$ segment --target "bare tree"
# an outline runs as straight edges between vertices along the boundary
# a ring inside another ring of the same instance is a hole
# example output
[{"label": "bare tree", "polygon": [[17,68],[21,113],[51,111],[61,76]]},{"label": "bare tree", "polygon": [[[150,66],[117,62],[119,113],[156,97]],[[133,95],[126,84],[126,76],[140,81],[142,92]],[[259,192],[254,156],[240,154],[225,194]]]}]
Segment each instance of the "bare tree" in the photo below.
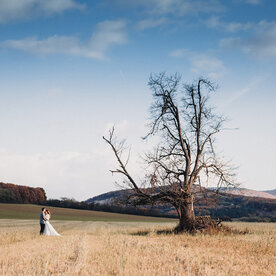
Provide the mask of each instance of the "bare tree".
[{"label": "bare tree", "polygon": [[117,141],[114,135],[114,127],[110,132],[108,137],[102,137],[111,147],[117,159],[119,168],[111,172],[122,174],[125,178],[124,183],[134,191],[130,197],[135,204],[156,203],[165,203],[174,206],[180,219],[176,231],[194,231],[196,227],[196,219],[194,209],[195,193],[205,191],[206,181],[210,180],[213,186],[219,188],[223,186],[234,186],[233,179],[234,175],[229,165],[218,157],[215,152],[214,137],[222,128],[225,118],[216,114],[208,102],[210,93],[215,92],[215,87],[209,80],[201,78],[193,84],[179,87],[181,78],[178,74],[167,76],[164,72],[150,77],[148,85],[153,92],[153,103],[151,107],[151,120],[149,132],[144,139],[148,139],[152,136],[160,136],[160,142],[151,152],[146,154],[144,160],[148,166],[149,170],[143,182],[138,184],[127,170],[128,159],[123,161],[122,154],[125,148],[123,141]]}]

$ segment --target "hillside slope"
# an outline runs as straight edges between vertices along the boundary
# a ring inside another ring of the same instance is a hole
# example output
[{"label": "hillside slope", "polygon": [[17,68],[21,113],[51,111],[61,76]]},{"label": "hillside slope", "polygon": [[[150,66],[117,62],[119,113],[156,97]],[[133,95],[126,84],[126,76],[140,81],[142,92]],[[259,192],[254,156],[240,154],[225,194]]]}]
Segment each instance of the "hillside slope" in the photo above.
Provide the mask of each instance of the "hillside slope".
[{"label": "hillside slope", "polygon": [[276,189],[272,190],[267,190],[262,192],[264,192],[272,195],[276,197]]},{"label": "hillside slope", "polygon": [[[263,193],[255,193],[253,197],[252,192],[248,193],[252,196],[246,196],[239,194],[227,193],[223,192],[217,198],[217,200],[212,202],[212,204],[202,201],[201,202],[196,200],[195,207],[195,211],[197,215],[210,215],[214,217],[244,219],[254,221],[276,221],[276,200],[273,196],[269,197],[256,197],[256,194],[263,195]],[[120,212],[129,212],[130,207],[120,204],[131,192],[131,190],[124,190],[122,191],[117,191],[105,193],[87,200],[87,203],[96,205],[100,209],[102,205],[103,211],[108,205],[110,209],[120,207]],[[158,213],[163,216],[177,217],[175,209],[169,205],[159,204],[154,206],[140,206],[141,211],[145,209],[150,210],[155,213]]]},{"label": "hillside slope", "polygon": [[[129,221],[161,222],[172,222],[174,221],[166,218],[147,217],[131,215],[123,214],[111,213],[98,211],[82,210],[71,209],[67,208],[51,207],[44,206],[51,211],[52,216],[51,220],[61,220],[84,221]],[[34,219],[39,221],[39,215],[41,211],[42,205],[20,204],[10,204],[0,203],[0,219]]]},{"label": "hillside slope", "polygon": [[250,189],[242,188],[237,189],[238,188],[234,189],[230,189],[224,192],[231,194],[244,196],[249,197],[265,198],[276,199],[276,189],[275,192],[275,196],[274,194],[269,192],[270,191],[258,191]]}]

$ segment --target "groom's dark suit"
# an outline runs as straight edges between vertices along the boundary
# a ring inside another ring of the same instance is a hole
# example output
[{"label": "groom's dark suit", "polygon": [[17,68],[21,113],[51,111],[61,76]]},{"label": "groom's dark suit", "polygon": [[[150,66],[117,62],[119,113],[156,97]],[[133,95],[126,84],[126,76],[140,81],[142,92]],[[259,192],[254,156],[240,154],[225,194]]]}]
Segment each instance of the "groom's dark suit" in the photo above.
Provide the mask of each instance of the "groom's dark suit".
[{"label": "groom's dark suit", "polygon": [[45,218],[44,212],[41,212],[40,215],[40,224],[41,228],[40,231],[40,235],[42,235],[44,231],[45,226],[45,222],[44,218]]}]

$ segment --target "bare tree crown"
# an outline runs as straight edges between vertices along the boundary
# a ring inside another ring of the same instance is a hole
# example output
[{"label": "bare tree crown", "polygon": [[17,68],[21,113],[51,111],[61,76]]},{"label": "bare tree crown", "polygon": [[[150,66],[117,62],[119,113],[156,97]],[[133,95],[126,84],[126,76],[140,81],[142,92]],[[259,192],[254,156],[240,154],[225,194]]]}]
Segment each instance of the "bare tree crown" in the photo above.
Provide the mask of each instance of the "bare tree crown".
[{"label": "bare tree crown", "polygon": [[225,118],[216,114],[214,109],[209,104],[209,97],[211,93],[215,91],[215,86],[209,80],[201,78],[192,84],[188,85],[180,85],[181,77],[177,74],[168,76],[164,73],[151,76],[148,83],[153,93],[153,102],[150,109],[151,119],[149,127],[149,132],[143,139],[148,139],[152,136],[156,136],[160,137],[160,143],[149,153],[145,154],[145,162],[150,167],[150,172],[143,183],[154,189],[149,192],[141,187],[131,176],[127,169],[127,162],[122,161],[121,156],[123,145],[122,143],[115,142],[114,133],[114,129],[111,130],[109,137],[104,139],[111,147],[117,159],[119,166],[114,172],[124,175],[129,187],[133,188],[136,200],[164,202],[169,203],[176,207],[190,203],[193,204],[194,199],[195,187],[201,187],[202,183],[201,178],[212,180],[213,185],[219,187],[224,186],[234,185],[233,180],[234,175],[228,164],[220,159],[215,152],[214,139],[216,135],[222,128]]}]

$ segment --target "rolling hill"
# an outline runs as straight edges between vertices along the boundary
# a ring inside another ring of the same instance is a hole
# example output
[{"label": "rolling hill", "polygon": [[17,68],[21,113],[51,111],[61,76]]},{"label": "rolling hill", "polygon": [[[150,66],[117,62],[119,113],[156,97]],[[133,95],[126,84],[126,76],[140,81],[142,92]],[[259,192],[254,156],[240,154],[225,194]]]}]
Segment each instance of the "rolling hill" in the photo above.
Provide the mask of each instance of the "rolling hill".
[{"label": "rolling hill", "polygon": [[[243,188],[237,189],[237,188],[235,189],[229,189],[223,192],[225,192],[231,194],[244,196],[249,197],[265,198],[276,199],[276,190],[268,191],[258,191],[250,189]],[[275,191],[275,195],[271,192]]]},{"label": "rolling hill", "polygon": [[[83,210],[79,210],[67,208],[50,207],[44,206],[51,211],[53,221],[54,220],[61,220],[84,221],[122,221],[134,222],[138,221],[142,222],[168,222],[173,220],[167,218],[147,217],[142,216],[112,213],[97,211]],[[42,207],[41,205],[21,204],[14,204],[0,203],[0,219],[34,219],[39,220],[39,215]]]},{"label": "rolling hill", "polygon": [[[258,191],[250,189],[242,188],[239,189],[237,188],[233,189],[221,189],[221,193],[222,195],[226,195],[228,194],[229,196],[234,195],[245,197],[256,198],[260,198],[275,199],[276,201],[276,188],[275,190],[263,191]],[[90,198],[85,202],[90,203],[95,203],[104,205],[107,204],[112,204],[117,201],[121,201],[124,200],[131,191],[132,190],[120,190],[116,191],[113,191],[101,194],[97,196]],[[210,188],[212,190],[216,188]]]},{"label": "rolling hill", "polygon": [[[214,217],[229,218],[244,220],[259,221],[276,221],[276,197],[266,192],[262,192],[246,189],[242,189],[238,190],[228,190],[221,193],[217,198],[216,202],[212,202],[212,204],[202,201],[197,201],[195,204],[195,211],[197,215],[210,215]],[[122,190],[120,191],[116,191],[105,193],[87,200],[86,203],[98,206],[98,209],[109,206],[109,209],[120,207],[120,212],[129,212],[129,207],[121,204],[133,190]],[[148,210],[163,216],[176,217],[177,215],[175,209],[169,205],[160,204],[153,206],[143,206],[137,207],[143,210]],[[210,193],[212,190],[208,190]]]},{"label": "rolling hill", "polygon": [[272,190],[268,190],[264,191],[264,192],[275,196],[276,198],[276,189]]}]

